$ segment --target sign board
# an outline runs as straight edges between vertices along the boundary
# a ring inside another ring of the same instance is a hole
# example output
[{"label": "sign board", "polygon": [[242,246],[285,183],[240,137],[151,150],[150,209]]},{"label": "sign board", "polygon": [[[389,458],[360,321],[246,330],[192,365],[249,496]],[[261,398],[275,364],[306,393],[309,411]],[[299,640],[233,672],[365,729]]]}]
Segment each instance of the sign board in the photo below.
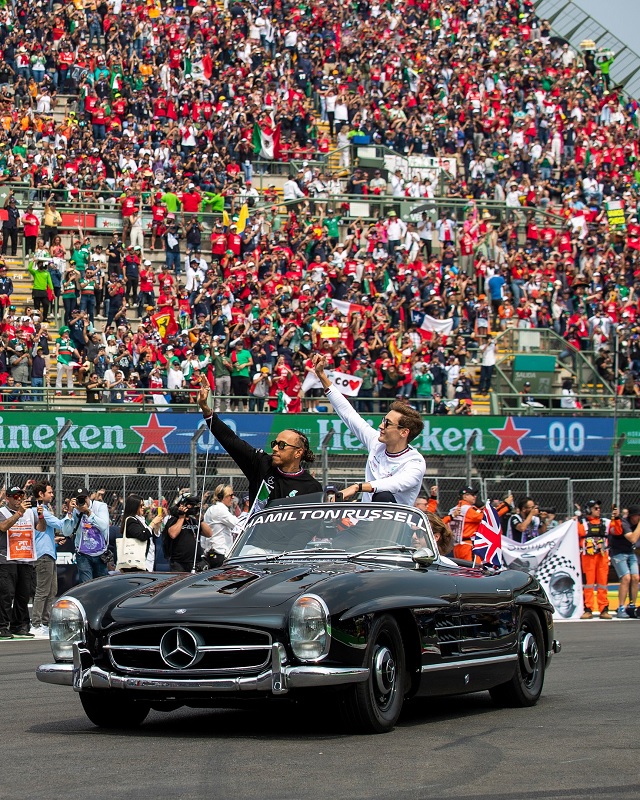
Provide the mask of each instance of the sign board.
[{"label": "sign board", "polygon": [[[155,455],[189,453],[191,439],[196,430],[206,424],[199,413],[174,413],[169,405],[167,410],[96,413],[90,411],[67,414],[48,412],[31,413],[16,411],[0,412],[0,450],[9,457],[13,453],[55,453],[55,436],[70,416],[73,424],[63,440],[63,452],[110,454],[116,456],[122,453]],[[424,430],[411,444],[427,457],[434,455],[464,455],[466,446],[475,433],[473,452],[480,455],[530,456],[550,456],[611,455],[615,439],[613,418],[581,417],[546,417],[545,416],[424,417]],[[295,428],[308,436],[312,450],[317,451],[327,435],[330,454],[366,454],[366,449],[335,414],[273,414],[231,413],[220,415],[221,419],[243,439],[256,448],[268,448],[268,442],[285,428]],[[618,432],[628,431],[623,454],[640,455],[640,423],[631,418],[618,421]],[[223,448],[209,432],[198,440],[199,452],[224,453]],[[365,421],[375,429],[380,425],[382,414],[364,414]]]},{"label": "sign board", "polygon": [[94,229],[96,226],[96,215],[91,213],[76,212],[72,213],[61,213],[62,220],[61,227],[67,229]]},{"label": "sign board", "polygon": [[624,204],[622,201],[617,200],[605,203],[605,206],[609,223],[611,229],[618,230],[626,230],[626,222]]}]

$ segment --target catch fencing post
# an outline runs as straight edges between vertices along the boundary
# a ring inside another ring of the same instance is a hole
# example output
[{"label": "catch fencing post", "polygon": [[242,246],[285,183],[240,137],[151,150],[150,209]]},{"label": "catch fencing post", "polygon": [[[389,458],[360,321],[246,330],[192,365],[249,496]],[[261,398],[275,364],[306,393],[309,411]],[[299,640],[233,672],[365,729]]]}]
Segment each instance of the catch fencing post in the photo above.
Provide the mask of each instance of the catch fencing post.
[{"label": "catch fencing post", "polygon": [[68,419],[56,436],[55,447],[55,468],[56,490],[55,494],[56,498],[56,514],[59,518],[62,514],[63,492],[63,479],[62,475],[63,469],[63,441],[66,434],[72,426],[72,422]]},{"label": "catch fencing post", "polygon": [[197,444],[204,434],[208,429],[205,424],[196,430],[190,441],[190,493],[194,496],[197,492]]},{"label": "catch fencing post", "polygon": [[620,507],[620,489],[621,467],[621,449],[627,435],[623,433],[618,438],[614,445],[613,460],[613,506],[619,509]]},{"label": "catch fencing post", "polygon": [[321,443],[321,466],[323,490],[328,484],[328,450],[329,444],[335,432],[331,429],[324,437]]},{"label": "catch fencing post", "polygon": [[473,446],[477,437],[477,431],[473,431],[467,442],[465,449],[465,462],[466,468],[465,472],[467,485],[471,485],[473,466]]}]

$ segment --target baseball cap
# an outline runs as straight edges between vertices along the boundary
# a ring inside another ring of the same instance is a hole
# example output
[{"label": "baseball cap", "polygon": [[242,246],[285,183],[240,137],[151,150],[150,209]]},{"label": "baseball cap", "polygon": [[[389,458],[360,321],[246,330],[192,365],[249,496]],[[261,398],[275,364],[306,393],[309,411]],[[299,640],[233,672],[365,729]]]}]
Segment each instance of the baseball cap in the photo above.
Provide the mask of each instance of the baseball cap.
[{"label": "baseball cap", "polygon": [[564,571],[559,571],[554,573],[549,580],[549,584],[550,590],[557,586],[558,587],[563,586],[567,587],[571,587],[575,585],[575,580],[568,572]]},{"label": "baseball cap", "polygon": [[640,507],[638,506],[631,506],[629,507],[628,508],[628,516],[630,517],[635,515],[636,516],[640,515]]},{"label": "baseball cap", "polygon": [[478,491],[472,487],[470,486],[464,486],[460,491],[460,495],[468,494],[477,495]]},{"label": "baseball cap", "polygon": [[16,486],[9,489],[5,494],[9,497],[15,497],[20,496],[25,494],[25,490],[20,487]]}]

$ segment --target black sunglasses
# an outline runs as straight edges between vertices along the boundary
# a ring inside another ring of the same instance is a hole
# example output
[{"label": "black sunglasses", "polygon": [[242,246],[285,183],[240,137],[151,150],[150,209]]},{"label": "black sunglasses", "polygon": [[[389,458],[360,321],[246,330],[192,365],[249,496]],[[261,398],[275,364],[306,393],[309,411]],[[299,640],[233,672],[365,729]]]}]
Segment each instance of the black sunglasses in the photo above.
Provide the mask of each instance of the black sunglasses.
[{"label": "black sunglasses", "polygon": [[397,428],[405,427],[395,423],[394,423],[387,418],[385,416],[381,422],[381,426],[384,430],[385,429],[389,427],[399,427]]},{"label": "black sunglasses", "polygon": [[281,451],[285,449],[286,447],[290,447],[294,449],[299,449],[300,446],[296,445],[292,445],[285,442],[281,440],[273,440],[269,443],[272,449],[278,449]]}]

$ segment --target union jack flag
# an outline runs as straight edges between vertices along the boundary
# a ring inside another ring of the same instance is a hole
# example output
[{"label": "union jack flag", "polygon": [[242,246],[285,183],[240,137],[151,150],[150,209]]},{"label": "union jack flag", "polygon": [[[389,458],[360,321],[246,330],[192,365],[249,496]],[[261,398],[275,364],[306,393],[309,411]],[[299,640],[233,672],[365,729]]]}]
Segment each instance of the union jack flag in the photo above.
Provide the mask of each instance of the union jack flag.
[{"label": "union jack flag", "polygon": [[501,541],[502,535],[499,515],[496,510],[492,507],[488,500],[483,511],[483,517],[472,541],[472,552],[474,559],[477,557],[482,563],[486,563],[498,567],[502,566],[502,552]]}]

